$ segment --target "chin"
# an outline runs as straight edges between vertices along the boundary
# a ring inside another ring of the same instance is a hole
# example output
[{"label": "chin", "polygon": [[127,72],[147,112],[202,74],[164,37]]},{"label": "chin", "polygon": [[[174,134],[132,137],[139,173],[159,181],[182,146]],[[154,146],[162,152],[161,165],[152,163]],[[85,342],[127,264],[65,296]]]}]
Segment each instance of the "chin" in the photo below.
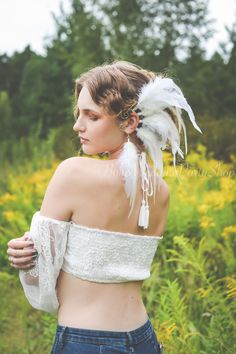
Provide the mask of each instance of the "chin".
[{"label": "chin", "polygon": [[84,154],[89,155],[96,155],[104,152],[104,148],[103,150],[99,149],[92,148],[85,145],[82,145],[82,149]]}]

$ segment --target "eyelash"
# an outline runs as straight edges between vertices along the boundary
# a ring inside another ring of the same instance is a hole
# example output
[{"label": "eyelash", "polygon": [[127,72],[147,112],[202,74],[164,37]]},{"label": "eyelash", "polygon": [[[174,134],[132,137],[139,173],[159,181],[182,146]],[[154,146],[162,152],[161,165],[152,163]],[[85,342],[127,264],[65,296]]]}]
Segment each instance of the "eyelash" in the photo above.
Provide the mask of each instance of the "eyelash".
[{"label": "eyelash", "polygon": [[[89,117],[92,121],[96,121],[100,118],[96,117],[89,116]],[[76,122],[79,117],[79,113],[80,114],[79,110],[77,111],[76,120],[75,118]]]}]

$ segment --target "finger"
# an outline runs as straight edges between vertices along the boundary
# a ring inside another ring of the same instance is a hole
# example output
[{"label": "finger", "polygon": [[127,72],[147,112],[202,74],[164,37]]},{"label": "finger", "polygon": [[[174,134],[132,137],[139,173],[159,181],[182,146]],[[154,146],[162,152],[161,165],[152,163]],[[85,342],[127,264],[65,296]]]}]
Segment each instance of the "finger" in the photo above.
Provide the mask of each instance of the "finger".
[{"label": "finger", "polygon": [[11,257],[8,258],[10,263],[11,263],[18,266],[23,266],[28,265],[32,263],[36,263],[37,259],[37,256],[34,256],[32,257],[17,258]]},{"label": "finger", "polygon": [[16,265],[12,263],[10,263],[11,266],[16,269],[20,270],[23,269],[21,270],[26,270],[27,268],[27,270],[31,269],[35,267],[35,263],[32,264],[32,263],[24,265]]},{"label": "finger", "polygon": [[9,248],[20,249],[28,247],[34,245],[33,241],[32,240],[26,241],[17,239],[13,239],[8,242],[8,246]]},{"label": "finger", "polygon": [[31,262],[35,261],[37,257],[37,255],[33,256],[27,257],[16,258],[12,257],[9,257],[9,261],[14,264],[17,265],[24,265]]},{"label": "finger", "polygon": [[23,236],[16,238],[11,239],[8,243],[8,246],[11,246],[11,244],[19,241],[28,241],[26,240],[32,241],[30,237],[30,232],[28,231],[26,231]]},{"label": "finger", "polygon": [[16,249],[8,248],[7,252],[8,256],[10,256],[14,257],[19,258],[32,255],[34,254],[38,254],[37,250],[32,246],[32,248]]}]

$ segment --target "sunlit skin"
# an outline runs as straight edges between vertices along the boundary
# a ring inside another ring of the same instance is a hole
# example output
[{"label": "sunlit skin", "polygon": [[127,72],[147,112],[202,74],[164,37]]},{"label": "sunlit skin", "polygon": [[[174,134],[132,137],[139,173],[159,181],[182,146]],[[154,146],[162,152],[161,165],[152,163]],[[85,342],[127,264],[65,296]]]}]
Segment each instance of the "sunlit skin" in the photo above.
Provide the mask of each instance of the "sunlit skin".
[{"label": "sunlit skin", "polygon": [[[82,144],[82,149],[85,154],[90,155],[106,152],[109,154],[109,159],[116,159],[122,151],[124,143],[127,141],[127,134],[132,134],[135,130],[139,121],[139,117],[135,112],[130,116],[129,120],[122,124],[127,127],[122,131],[116,116],[109,115],[99,106],[93,101],[88,89],[85,85],[79,94],[78,103],[77,102],[79,113],[78,117],[72,129],[80,136],[89,140]],[[131,140],[136,140],[130,136]]]}]

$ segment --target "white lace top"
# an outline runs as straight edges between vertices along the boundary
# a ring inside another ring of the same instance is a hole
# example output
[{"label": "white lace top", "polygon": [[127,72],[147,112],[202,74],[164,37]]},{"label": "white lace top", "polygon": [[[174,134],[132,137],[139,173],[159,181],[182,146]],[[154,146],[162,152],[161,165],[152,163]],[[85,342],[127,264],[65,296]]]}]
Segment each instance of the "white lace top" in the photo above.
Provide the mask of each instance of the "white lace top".
[{"label": "white lace top", "polygon": [[19,273],[20,280],[27,298],[30,303],[34,308],[53,313],[57,312],[59,305],[56,290],[56,283],[61,269],[79,278],[95,282],[108,283],[117,283],[147,279],[150,275],[150,268],[159,242],[164,236],[143,236],[127,233],[109,231],[78,225],[71,221],[61,221],[43,216],[37,211],[33,216],[30,228],[30,236],[34,243],[35,248],[39,253],[35,267],[29,270],[20,270]]}]

